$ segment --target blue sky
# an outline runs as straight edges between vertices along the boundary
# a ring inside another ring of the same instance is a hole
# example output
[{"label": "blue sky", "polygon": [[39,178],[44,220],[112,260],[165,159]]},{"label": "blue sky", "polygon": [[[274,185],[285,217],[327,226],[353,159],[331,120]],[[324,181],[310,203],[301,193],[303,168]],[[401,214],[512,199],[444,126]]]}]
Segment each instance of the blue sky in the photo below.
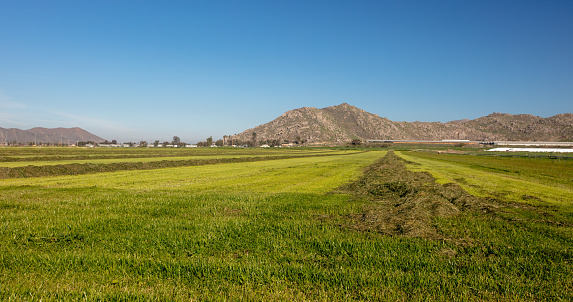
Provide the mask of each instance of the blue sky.
[{"label": "blue sky", "polygon": [[81,127],[104,138],[122,141],[169,140],[176,135],[188,143],[237,133],[272,120],[288,110],[306,106],[321,108],[344,102],[395,121],[442,121],[480,117],[494,112],[525,113],[546,117],[573,111],[573,1],[270,1],[28,1],[0,2],[0,127],[28,129],[34,127]]}]

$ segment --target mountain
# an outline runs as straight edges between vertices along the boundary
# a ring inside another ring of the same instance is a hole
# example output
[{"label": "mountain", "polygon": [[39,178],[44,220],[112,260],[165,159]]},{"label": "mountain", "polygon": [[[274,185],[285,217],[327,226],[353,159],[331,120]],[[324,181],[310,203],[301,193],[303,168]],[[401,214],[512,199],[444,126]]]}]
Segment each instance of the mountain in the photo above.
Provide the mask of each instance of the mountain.
[{"label": "mountain", "polygon": [[561,114],[547,118],[543,118],[528,114],[522,114],[514,115],[503,113],[494,113],[487,116],[465,122],[464,126],[472,128],[485,133],[489,133],[493,140],[516,140],[561,141],[573,141],[573,114],[569,113]]},{"label": "mountain", "polygon": [[27,130],[23,130],[14,128],[5,129],[0,127],[0,143],[6,142],[10,143],[14,142],[19,143],[37,142],[38,143],[50,143],[54,144],[58,143],[69,144],[74,144],[79,141],[84,141],[103,142],[104,139],[78,127],[70,128],[55,128],[51,129],[38,127]]},{"label": "mountain", "polygon": [[491,141],[498,140],[533,140],[556,141],[573,141],[573,114],[568,113],[546,118],[523,114],[517,115],[494,113],[487,116],[471,120],[457,120],[446,123],[436,122],[397,122],[365,111],[356,107],[343,103],[344,104],[319,109],[312,107],[305,107],[289,111],[272,121],[230,137],[242,141],[251,141],[254,135],[258,141],[276,140],[280,142],[286,141],[305,141],[309,143],[324,143],[337,144],[349,142],[353,139],[431,140],[454,139],[461,139]]}]

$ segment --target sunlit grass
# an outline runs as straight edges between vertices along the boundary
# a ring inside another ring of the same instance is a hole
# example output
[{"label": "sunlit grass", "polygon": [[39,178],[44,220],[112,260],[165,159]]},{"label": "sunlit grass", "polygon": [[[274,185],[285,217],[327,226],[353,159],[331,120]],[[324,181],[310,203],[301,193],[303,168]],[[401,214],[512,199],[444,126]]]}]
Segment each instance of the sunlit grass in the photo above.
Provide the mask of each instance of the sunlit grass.
[{"label": "sunlit grass", "polygon": [[[347,226],[349,219],[369,208],[373,203],[341,194],[331,194],[338,186],[356,179],[364,168],[386,152],[349,152],[338,155],[135,171],[0,180],[0,300],[55,301],[85,300],[90,301],[191,301],[196,300],[261,301],[551,301],[573,299],[572,235],[570,226],[545,223],[538,212],[526,212],[517,220],[509,220],[504,216],[490,216],[474,213],[433,221],[444,240],[387,236],[374,232],[361,232]],[[564,216],[564,223],[570,223],[573,218]],[[444,179],[450,177],[444,168]],[[428,169],[435,169],[431,161]]]},{"label": "sunlit grass", "polygon": [[314,153],[331,152],[334,150],[328,149],[284,148],[187,148],[79,148],[57,147],[43,147],[39,148],[33,147],[0,147],[0,157],[11,157],[18,158],[43,157],[47,158],[51,157],[92,156],[105,155],[109,156],[113,155],[118,156],[151,155],[149,154],[158,155],[181,156],[227,154],[266,154],[287,153],[291,154],[296,153]]},{"label": "sunlit grass", "polygon": [[[405,159],[419,164],[417,165],[408,164],[408,168],[414,171],[425,171],[431,173],[439,183],[456,182],[470,193],[479,197],[486,197],[501,198],[506,201],[527,202],[545,201],[544,202],[569,204],[573,203],[573,181],[569,182],[554,179],[552,183],[546,179],[550,176],[543,177],[544,173],[549,175],[553,174],[542,170],[550,169],[542,159],[525,159],[531,164],[535,165],[535,172],[518,173],[526,170],[520,162],[512,167],[513,170],[498,164],[497,169],[487,168],[476,165],[476,161],[480,160],[487,163],[492,158],[478,157],[474,156],[470,158],[473,162],[471,164],[449,160],[451,156],[447,154],[440,155],[441,160],[429,157],[422,153],[408,152],[396,152]],[[500,158],[494,160],[511,162],[512,158]],[[573,168],[569,163],[565,163],[572,167],[565,170],[570,172]],[[562,176],[566,178],[570,175],[566,173]],[[537,173],[539,178],[534,177]],[[527,199],[527,195],[532,197]]]},{"label": "sunlit grass", "polygon": [[184,189],[190,192],[207,192],[211,191],[222,192],[327,192],[340,185],[360,173],[359,168],[367,165],[385,153],[381,151],[326,157],[285,159],[269,161],[171,168],[140,171],[124,171],[93,174],[81,176],[65,176],[19,179],[10,179],[0,180],[0,186],[13,186],[30,185],[48,187],[74,188],[93,187],[150,190]]},{"label": "sunlit grass", "polygon": [[209,155],[187,156],[154,157],[136,158],[131,157],[127,158],[105,159],[96,159],[74,160],[43,161],[6,162],[0,162],[0,167],[8,167],[6,168],[29,166],[29,165],[36,166],[55,165],[78,164],[83,164],[87,163],[92,164],[101,164],[124,163],[154,162],[161,161],[176,161],[191,160],[212,159],[231,158],[254,157],[266,157],[269,155],[262,155],[255,154],[251,155]]},{"label": "sunlit grass", "polygon": [[[294,156],[307,155],[330,154],[344,154],[346,151],[337,151],[331,150],[327,152],[322,151],[304,150],[289,151],[287,150],[274,150],[270,152],[264,149],[251,150],[251,152],[245,152],[242,150],[225,149],[229,152],[222,152],[215,150],[208,152],[201,150],[197,152],[184,152],[174,153],[169,150],[162,152],[152,150],[148,153],[135,153],[129,154],[124,153],[114,154],[112,155],[119,158],[106,158],[98,159],[97,156],[101,157],[112,156],[98,149],[96,154],[82,154],[80,159],[65,159],[73,156],[77,157],[80,155],[69,155],[59,154],[51,156],[43,156],[39,157],[40,161],[35,159],[39,156],[17,156],[19,157],[9,156],[3,157],[6,161],[0,161],[0,167],[10,168],[28,166],[62,165],[71,164],[101,164],[124,163],[152,162],[161,161],[175,161],[190,160],[211,159],[230,158],[253,157],[279,156],[284,155]],[[11,158],[21,158],[23,159],[30,158],[31,160],[8,161]],[[158,157],[153,157],[154,153]],[[178,155],[186,155],[184,156],[176,156]]]}]

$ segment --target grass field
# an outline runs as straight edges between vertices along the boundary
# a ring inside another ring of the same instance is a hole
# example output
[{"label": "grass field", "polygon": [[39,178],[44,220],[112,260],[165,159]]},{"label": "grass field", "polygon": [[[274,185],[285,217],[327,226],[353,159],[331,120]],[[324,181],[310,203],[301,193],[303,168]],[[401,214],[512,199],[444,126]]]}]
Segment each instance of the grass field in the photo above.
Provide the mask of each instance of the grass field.
[{"label": "grass field", "polygon": [[[76,156],[72,159],[64,153],[69,150],[77,152],[77,150],[60,148],[60,153],[56,153],[49,156],[23,157],[16,157],[12,156],[2,157],[0,161],[0,179],[65,175],[72,175],[129,170],[144,170],[174,167],[207,165],[214,164],[240,162],[247,162],[293,158],[323,156],[331,156],[341,154],[347,154],[360,151],[334,150],[320,150],[296,149],[289,151],[270,149],[264,149],[255,151],[247,149],[215,149],[210,152],[200,149],[195,152],[186,150],[176,152],[167,149],[164,153],[154,150],[150,150],[149,154],[142,154],[140,150],[135,149],[129,154],[109,155],[110,150],[102,149],[89,150],[89,155]],[[46,153],[52,153],[54,148],[47,148]],[[13,148],[9,148],[9,153],[13,153]]]},{"label": "grass field", "polygon": [[571,204],[573,200],[573,160],[541,158],[489,157],[452,154],[441,154],[421,152],[400,152],[401,157],[419,164],[408,166],[414,171],[429,171],[440,183],[456,182],[469,192],[477,196],[483,197],[502,198],[506,201],[528,201],[532,202],[543,201],[550,203],[558,203]]},{"label": "grass field", "polygon": [[[250,301],[320,300],[325,301],[470,301],[481,300],[510,301],[564,301],[573,299],[573,218],[570,183],[545,168],[571,173],[569,162],[550,166],[539,160],[527,167],[507,161],[493,162],[477,156],[470,165],[465,159],[435,158],[423,153],[397,152],[407,163],[384,151],[223,149],[171,150],[104,151],[52,149],[43,152],[27,148],[5,150],[0,148],[1,157],[27,158],[30,162],[49,157],[92,156],[87,161],[109,155],[131,161],[162,157],[211,156],[256,156],[258,161],[221,163],[142,170],[120,170],[104,173],[0,179],[0,301],[139,301],[191,300]],[[411,226],[428,228],[428,232],[398,233],[387,224],[389,209],[400,219],[400,229]],[[438,198],[441,206],[456,207],[444,214],[434,215],[423,202],[428,202],[435,210]],[[455,181],[477,198],[471,197],[462,190],[442,184]],[[510,178],[499,187],[487,185],[501,176]],[[429,172],[438,178],[437,185],[428,174],[416,173],[412,169]],[[461,200],[478,205],[458,208]],[[467,174],[475,171],[485,174],[475,178]],[[513,192],[520,181],[528,186]]]},{"label": "grass field", "polygon": [[337,152],[334,150],[320,150],[302,149],[285,151],[284,149],[257,149],[257,150],[241,148],[227,149],[205,149],[201,148],[185,149],[167,148],[169,149],[157,149],[121,148],[117,149],[111,148],[80,149],[72,148],[35,148],[18,153],[20,148],[0,148],[0,167],[11,167],[31,165],[39,166],[42,165],[57,165],[73,163],[100,163],[123,162],[145,161],[168,160],[174,160],[194,158],[222,158],[256,156],[281,156],[285,155],[294,156],[327,153],[332,153]]},{"label": "grass field", "polygon": [[[31,166],[57,165],[78,164],[83,164],[87,163],[92,164],[102,164],[121,163],[142,162],[171,161],[198,160],[212,159],[233,158],[258,157],[279,156],[293,157],[296,156],[307,156],[318,154],[313,152],[299,153],[292,153],[254,154],[216,154],[204,155],[182,156],[141,157],[122,157],[116,158],[96,159],[92,158],[86,159],[77,159],[73,160],[67,159],[33,161],[33,160],[9,162],[0,162],[0,167],[6,167],[10,168],[14,167]],[[330,154],[343,153],[339,151],[335,152],[328,152]],[[325,153],[317,153],[322,155]]]}]

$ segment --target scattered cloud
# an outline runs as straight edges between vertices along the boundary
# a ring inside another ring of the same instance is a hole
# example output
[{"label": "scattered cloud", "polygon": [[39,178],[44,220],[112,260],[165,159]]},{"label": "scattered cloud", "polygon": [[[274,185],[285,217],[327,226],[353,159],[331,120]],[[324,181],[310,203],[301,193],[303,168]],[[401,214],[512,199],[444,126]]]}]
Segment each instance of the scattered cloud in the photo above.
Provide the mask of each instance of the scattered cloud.
[{"label": "scattered cloud", "polygon": [[26,105],[24,104],[13,101],[12,98],[5,94],[0,92],[0,108],[18,109],[22,109],[26,108]]},{"label": "scattered cloud", "polygon": [[32,110],[30,110],[24,113],[10,112],[0,112],[0,126],[5,128],[8,127],[13,127],[25,129],[35,127],[60,127],[61,122],[53,119],[40,118],[43,116]]},{"label": "scattered cloud", "polygon": [[31,106],[14,101],[10,96],[0,91],[0,127],[7,128],[15,128],[26,129],[36,127],[45,127],[49,128],[58,127],[80,127],[97,135],[104,136],[117,136],[132,137],[136,135],[137,131],[118,121],[105,119],[97,118],[83,114],[78,114],[62,111],[46,110],[46,108]]},{"label": "scattered cloud", "polygon": [[27,124],[13,119],[10,117],[3,115],[5,114],[0,114],[0,125],[5,128],[12,127],[25,127],[28,125]]},{"label": "scattered cloud", "polygon": [[100,129],[106,131],[113,133],[135,133],[136,130],[128,127],[116,121],[112,120],[101,119],[88,116],[69,113],[63,112],[52,111],[51,113],[66,118],[61,123],[69,126],[76,127]]}]

